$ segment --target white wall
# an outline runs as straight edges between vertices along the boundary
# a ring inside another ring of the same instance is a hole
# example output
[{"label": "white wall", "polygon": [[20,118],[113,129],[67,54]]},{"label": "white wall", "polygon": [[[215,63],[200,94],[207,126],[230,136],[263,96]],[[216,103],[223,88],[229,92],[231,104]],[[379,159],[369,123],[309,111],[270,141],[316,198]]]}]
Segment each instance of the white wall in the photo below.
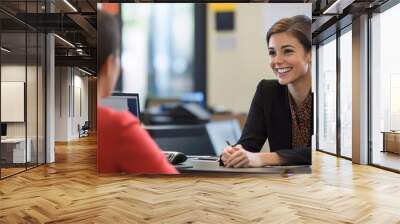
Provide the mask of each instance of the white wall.
[{"label": "white wall", "polygon": [[68,141],[68,122],[67,124],[69,114],[68,113],[68,102],[69,98],[68,93],[69,78],[68,73],[68,67],[56,67],[55,70],[55,141]]},{"label": "white wall", "polygon": [[[1,65],[1,80],[7,82],[7,81],[12,82],[26,82],[26,71],[29,75],[35,73],[36,75],[36,67],[30,66],[25,67],[25,65]],[[7,122],[7,137],[25,137],[25,126],[26,126],[25,122]],[[34,104],[30,105],[31,107],[28,114],[28,122],[31,122],[28,126],[28,138],[31,131],[31,127],[34,127],[31,123],[32,121],[36,121],[36,114],[32,114],[32,107],[36,108],[36,101]],[[28,88],[27,97],[28,95],[27,103],[29,104],[33,102],[36,98],[36,89]],[[29,80],[29,85],[36,85],[36,81]],[[2,108],[2,110],[6,110],[10,108]],[[27,77],[30,78],[30,76]]]},{"label": "white wall", "polygon": [[281,18],[300,14],[304,14],[311,17],[311,4],[289,4],[237,3],[235,11],[235,29],[231,32],[216,32],[215,27],[215,14],[210,7],[207,10],[207,82],[208,103],[212,106],[221,106],[226,109],[238,112],[248,112],[250,104],[258,82],[263,79],[273,79],[275,78],[269,66],[269,60],[266,41],[266,33],[271,25]]},{"label": "white wall", "polygon": [[[41,66],[34,66],[28,65],[28,66],[17,64],[6,64],[1,66],[1,75],[2,81],[16,82],[24,82],[26,86],[26,100],[24,100],[22,108],[19,108],[21,113],[26,114],[26,121],[20,122],[7,122],[7,137],[14,138],[24,138],[25,134],[29,140],[31,151],[32,161],[35,162],[38,157],[40,163],[44,163],[45,143],[44,136],[45,132],[44,127],[45,123],[44,116],[44,93],[45,93],[43,80],[44,76]],[[10,107],[1,107],[2,111],[13,112],[8,110],[14,110]],[[7,97],[7,95],[2,95],[2,98]],[[23,89],[21,94],[24,94]],[[40,155],[37,157],[37,153]]]},{"label": "white wall", "polygon": [[[55,84],[56,88],[55,95],[55,120],[56,126],[55,137],[55,141],[69,141],[78,138],[79,135],[78,130],[78,124],[83,125],[88,119],[88,78],[83,76],[83,74],[77,69],[69,67],[56,67]],[[80,105],[82,108],[82,115],[80,112]]]},{"label": "white wall", "polygon": [[[80,71],[75,70],[74,81],[73,86],[74,84],[74,95],[73,97],[75,101],[74,104],[75,104],[74,108],[75,112],[72,120],[72,135],[75,138],[79,136],[78,130],[77,128],[78,124],[83,125],[85,121],[88,121],[88,77],[84,77],[80,75],[83,73],[76,73]],[[80,113],[80,109],[82,110]]]}]

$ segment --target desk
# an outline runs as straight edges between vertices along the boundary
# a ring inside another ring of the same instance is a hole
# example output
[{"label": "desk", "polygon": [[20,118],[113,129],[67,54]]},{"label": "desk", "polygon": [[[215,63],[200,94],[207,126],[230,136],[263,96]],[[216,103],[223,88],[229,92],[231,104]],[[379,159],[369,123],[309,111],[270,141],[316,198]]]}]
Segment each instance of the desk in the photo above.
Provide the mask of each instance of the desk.
[{"label": "desk", "polygon": [[25,138],[7,138],[1,140],[1,156],[5,161],[5,163],[21,163],[30,162],[31,160],[31,145],[32,143],[30,138],[26,139],[28,143],[25,152]]},{"label": "desk", "polygon": [[272,174],[291,173],[295,173],[302,174],[311,173],[311,169],[310,166],[273,166],[258,168],[228,168],[219,166],[218,161],[203,160],[199,160],[194,158],[190,158],[181,165],[177,165],[176,168],[182,173],[199,173],[197,172],[206,173],[239,173],[262,174]]},{"label": "desk", "polygon": [[380,133],[383,133],[383,148],[382,152],[390,152],[398,154],[400,154],[400,132],[396,131],[385,131]]}]

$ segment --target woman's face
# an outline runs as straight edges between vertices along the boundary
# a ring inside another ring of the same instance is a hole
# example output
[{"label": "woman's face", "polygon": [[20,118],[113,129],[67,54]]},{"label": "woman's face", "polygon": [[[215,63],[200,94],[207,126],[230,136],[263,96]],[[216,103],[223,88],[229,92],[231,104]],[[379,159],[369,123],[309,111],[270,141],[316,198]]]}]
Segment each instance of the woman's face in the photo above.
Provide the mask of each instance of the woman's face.
[{"label": "woman's face", "polygon": [[311,59],[311,52],[305,52],[304,48],[298,40],[290,34],[286,32],[273,34],[270,38],[269,43],[269,53],[271,60],[270,65],[272,69],[277,77],[280,84],[283,85],[287,85],[293,83],[309,74]]}]

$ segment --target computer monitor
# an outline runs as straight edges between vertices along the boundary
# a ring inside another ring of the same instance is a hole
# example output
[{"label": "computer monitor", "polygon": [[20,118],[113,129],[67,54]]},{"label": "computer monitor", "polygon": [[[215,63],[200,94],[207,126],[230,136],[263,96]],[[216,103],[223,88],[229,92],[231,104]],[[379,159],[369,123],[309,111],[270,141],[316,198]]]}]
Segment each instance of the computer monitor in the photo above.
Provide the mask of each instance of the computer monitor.
[{"label": "computer monitor", "polygon": [[241,130],[239,121],[235,119],[231,119],[229,120],[213,121],[206,124],[206,126],[207,132],[212,143],[215,153],[218,155],[222,153],[224,148],[227,146],[227,141],[231,143],[231,144],[235,144],[240,138],[242,130]]},{"label": "computer monitor", "polygon": [[204,124],[200,125],[170,125],[148,126],[144,127],[162,150],[167,151],[176,151],[181,152],[187,155],[211,156],[215,156],[217,155],[211,142]]},{"label": "computer monitor", "polygon": [[221,154],[226,146],[226,140],[233,144],[239,140],[241,133],[240,123],[236,120],[225,120],[223,121],[213,121],[206,124],[192,125],[160,125],[144,126],[150,135],[163,150],[168,151],[176,151],[184,153],[188,155],[212,156],[216,156]]},{"label": "computer monitor", "polygon": [[1,123],[1,136],[3,137],[7,136],[7,124],[5,123]]},{"label": "computer monitor", "polygon": [[129,111],[139,119],[140,119],[140,112],[139,95],[136,93],[113,93],[112,96],[106,98],[102,100],[101,104],[105,106],[109,106],[118,111]]}]

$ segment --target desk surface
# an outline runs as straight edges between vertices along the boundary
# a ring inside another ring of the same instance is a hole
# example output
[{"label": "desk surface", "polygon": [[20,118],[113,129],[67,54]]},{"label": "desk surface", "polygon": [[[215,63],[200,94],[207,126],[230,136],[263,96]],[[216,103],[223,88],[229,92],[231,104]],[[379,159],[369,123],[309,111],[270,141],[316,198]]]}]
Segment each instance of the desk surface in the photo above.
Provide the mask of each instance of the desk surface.
[{"label": "desk surface", "polygon": [[228,168],[219,166],[218,161],[201,160],[190,158],[181,165],[177,165],[176,167],[180,172],[185,173],[203,172],[204,173],[243,173],[266,174],[270,174],[293,173],[299,173],[303,174],[307,173],[311,173],[311,169],[310,166],[273,166],[258,168]]},{"label": "desk surface", "polygon": [[[24,142],[25,140],[25,138],[7,138],[5,139],[1,139],[1,143],[17,143]],[[28,138],[27,140],[29,141],[30,139]]]},{"label": "desk surface", "polygon": [[400,134],[400,131],[381,131],[381,133],[388,134]]}]

